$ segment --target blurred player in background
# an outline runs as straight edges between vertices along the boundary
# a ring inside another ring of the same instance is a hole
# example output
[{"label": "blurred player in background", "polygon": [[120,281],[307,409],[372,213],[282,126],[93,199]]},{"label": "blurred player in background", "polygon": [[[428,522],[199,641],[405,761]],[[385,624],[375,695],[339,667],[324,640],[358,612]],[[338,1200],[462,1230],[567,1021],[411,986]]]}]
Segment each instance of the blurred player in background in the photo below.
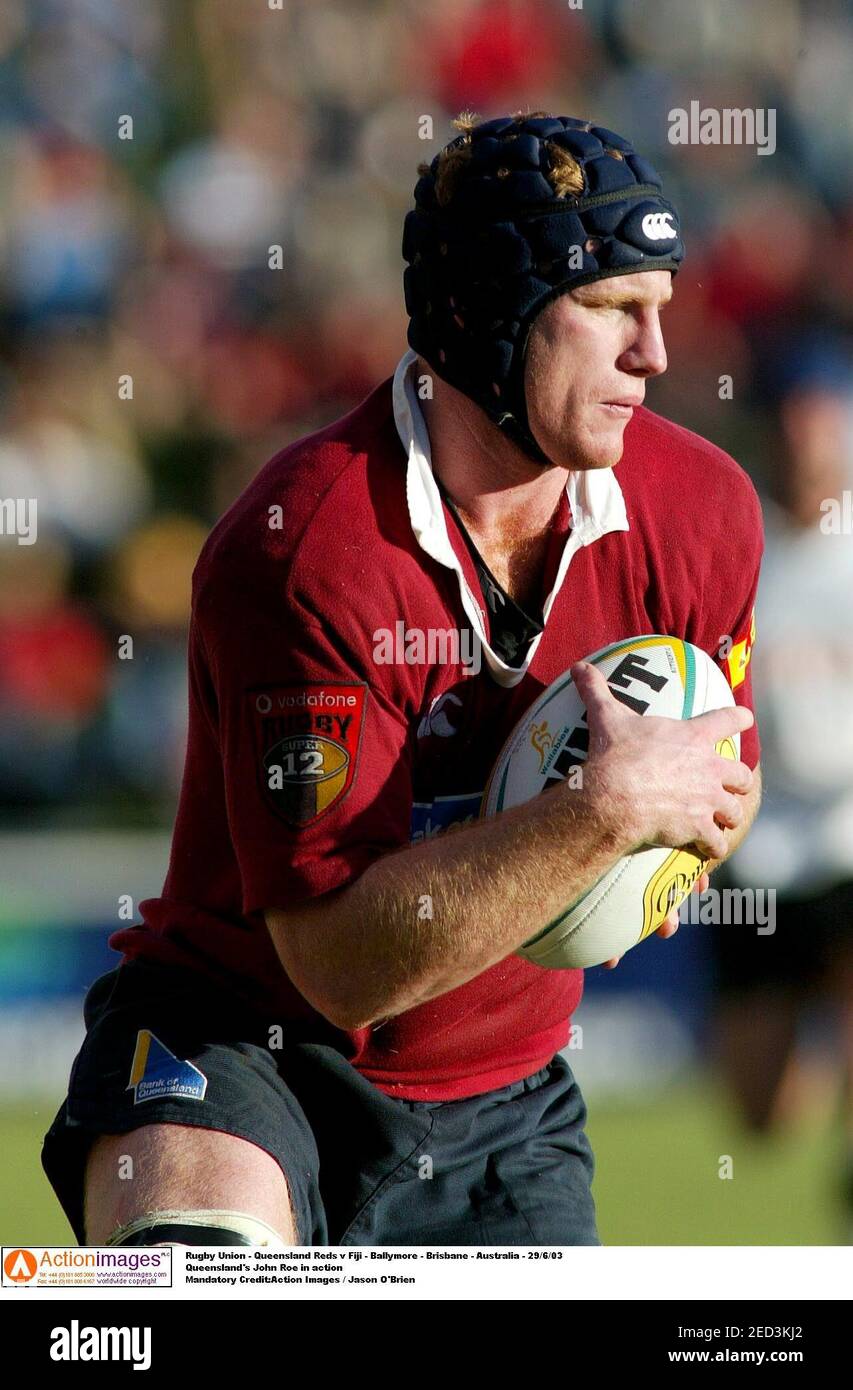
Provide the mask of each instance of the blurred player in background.
[{"label": "blurred player in background", "polygon": [[845,1168],[841,1192],[846,1208],[845,1241],[853,1240],[853,697],[853,371],[841,344],[813,336],[780,363],[771,383],[778,400],[779,449],[774,498],[766,506],[766,554],[757,617],[758,639],[754,677],[766,789],[761,816],[748,842],[728,862],[720,877],[731,887],[775,891],[775,931],[759,934],[747,926],[721,925],[713,928],[721,988],[717,1015],[719,1064],[748,1126],[763,1134],[781,1130],[819,1098],[810,1092],[822,1073],[806,1066],[807,1027],[825,1043],[837,1035]]}]

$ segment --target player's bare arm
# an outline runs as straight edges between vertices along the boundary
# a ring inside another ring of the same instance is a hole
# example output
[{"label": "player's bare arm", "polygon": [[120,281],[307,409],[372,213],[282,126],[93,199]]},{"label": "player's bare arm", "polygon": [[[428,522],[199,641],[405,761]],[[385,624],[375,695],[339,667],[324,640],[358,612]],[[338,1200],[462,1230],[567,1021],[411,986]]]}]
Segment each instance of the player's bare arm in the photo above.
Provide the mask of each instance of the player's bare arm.
[{"label": "player's bare arm", "polygon": [[[714,711],[689,721],[644,719],[620,707],[597,672],[604,693],[589,679],[591,750],[581,789],[565,783],[533,802],[461,830],[379,859],[354,885],[293,911],[267,910],[266,919],[284,968],[308,1001],[341,1028],[359,1028],[400,1013],[463,984],[502,959],[545,926],[625,854],[642,844],[695,845],[709,858],[723,859],[729,851],[722,827],[738,828],[744,821],[742,801],[753,786],[753,773],[745,764],[724,759],[715,752],[715,741],[753,725],[753,714],[742,706]],[[425,894],[432,900],[432,918],[419,919],[417,906]]]}]

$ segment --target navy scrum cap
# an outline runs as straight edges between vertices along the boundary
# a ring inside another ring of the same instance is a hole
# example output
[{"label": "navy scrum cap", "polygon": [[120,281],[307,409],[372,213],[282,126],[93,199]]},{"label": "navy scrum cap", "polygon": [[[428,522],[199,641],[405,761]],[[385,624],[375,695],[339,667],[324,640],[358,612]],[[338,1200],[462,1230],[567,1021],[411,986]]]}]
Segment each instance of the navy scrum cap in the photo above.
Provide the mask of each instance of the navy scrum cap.
[{"label": "navy scrum cap", "polygon": [[572,118],[533,114],[502,117],[477,124],[464,115],[456,124],[463,132],[422,169],[415,190],[415,208],[406,215],[403,234],[404,280],[409,344],[444,379],[472,399],[518,446],[539,463],[549,462],[530,432],[524,390],[524,359],[532,321],[552,298],[579,284],[641,270],[677,270],[684,253],[676,210],[662,195],[660,176],[626,139],[605,128]]}]

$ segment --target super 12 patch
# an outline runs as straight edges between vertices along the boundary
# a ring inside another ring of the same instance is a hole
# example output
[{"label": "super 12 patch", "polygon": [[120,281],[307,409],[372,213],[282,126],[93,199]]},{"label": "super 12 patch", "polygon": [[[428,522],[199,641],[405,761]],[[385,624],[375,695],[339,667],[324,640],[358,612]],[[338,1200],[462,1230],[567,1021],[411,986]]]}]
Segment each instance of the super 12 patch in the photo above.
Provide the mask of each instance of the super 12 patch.
[{"label": "super 12 patch", "polygon": [[305,828],[321,818],[341,802],[351,788],[354,778],[367,696],[366,685],[316,684],[257,688],[248,693],[254,729],[261,789],[267,808],[293,828]]}]

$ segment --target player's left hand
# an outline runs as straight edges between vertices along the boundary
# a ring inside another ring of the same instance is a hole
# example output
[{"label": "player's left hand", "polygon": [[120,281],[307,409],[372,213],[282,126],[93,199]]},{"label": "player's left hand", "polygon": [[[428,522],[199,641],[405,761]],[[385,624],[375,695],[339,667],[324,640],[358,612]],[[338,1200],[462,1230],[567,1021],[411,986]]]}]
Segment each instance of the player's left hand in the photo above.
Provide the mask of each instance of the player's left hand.
[{"label": "player's left hand", "polygon": [[[665,939],[671,937],[677,932],[679,925],[679,909],[675,908],[667,917],[655,934]],[[700,894],[705,892],[709,887],[710,879],[708,872],[703,872],[698,879],[692,891]],[[617,966],[621,957],[617,957],[603,963],[604,969],[612,969]]]}]

